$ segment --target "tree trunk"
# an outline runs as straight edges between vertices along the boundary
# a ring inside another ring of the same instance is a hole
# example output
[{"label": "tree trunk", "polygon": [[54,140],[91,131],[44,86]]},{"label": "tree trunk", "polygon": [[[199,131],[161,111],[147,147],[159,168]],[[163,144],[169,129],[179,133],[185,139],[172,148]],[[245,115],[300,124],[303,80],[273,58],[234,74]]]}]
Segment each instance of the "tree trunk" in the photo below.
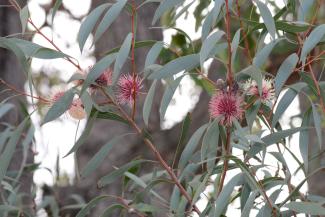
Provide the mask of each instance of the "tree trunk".
[{"label": "tree trunk", "polygon": [[[2,48],[0,48],[0,78],[7,82],[18,89],[23,91],[26,78],[22,68],[18,62],[17,58],[12,52]],[[21,28],[19,18],[19,13],[12,8],[8,7],[0,7],[0,36],[3,37],[12,34],[21,32]],[[23,173],[19,181],[20,185],[20,193],[23,193],[22,204],[16,204],[25,207],[29,210],[29,212],[33,213],[34,204],[31,192],[33,173]],[[9,102],[15,105],[15,109],[6,114],[1,120],[1,123],[5,122],[10,124],[16,126],[23,120],[23,116],[21,108],[20,103],[26,104],[26,100],[25,97],[14,97],[9,100]],[[20,143],[18,143],[17,148],[14,155],[10,165],[9,170],[16,171],[20,169],[22,161],[21,160],[23,155],[22,152],[22,147]],[[4,86],[0,84],[0,93],[1,91],[0,99],[1,101],[11,96],[16,94],[9,91],[3,92],[3,90],[8,89]],[[27,163],[33,163],[33,155],[30,151],[28,154]],[[8,0],[0,0],[0,5],[8,5]],[[4,189],[0,185],[0,191],[3,195]],[[3,130],[3,125],[0,129]]]}]

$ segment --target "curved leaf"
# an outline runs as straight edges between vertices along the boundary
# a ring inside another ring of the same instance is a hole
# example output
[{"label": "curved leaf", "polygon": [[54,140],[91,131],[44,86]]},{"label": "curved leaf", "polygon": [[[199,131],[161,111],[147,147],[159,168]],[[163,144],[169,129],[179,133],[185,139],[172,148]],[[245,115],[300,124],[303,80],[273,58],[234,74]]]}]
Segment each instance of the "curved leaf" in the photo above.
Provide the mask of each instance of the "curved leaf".
[{"label": "curved leaf", "polygon": [[197,54],[190,54],[192,55],[183,56],[173,60],[169,62],[165,65],[159,70],[154,72],[148,76],[148,79],[160,79],[169,77],[178,73],[184,70],[188,71],[192,69],[197,66],[200,62],[200,56]]},{"label": "curved leaf", "polygon": [[127,59],[131,48],[132,40],[132,33],[129,33],[125,39],[116,57],[112,79],[113,84],[115,84],[117,81],[121,72],[122,67]]},{"label": "curved leaf", "polygon": [[107,11],[102,20],[99,24],[95,34],[94,42],[98,41],[98,40],[104,33],[115,20],[122,10],[127,2],[127,0],[119,0],[114,4],[113,4],[111,8]]},{"label": "curved leaf", "polygon": [[298,62],[298,57],[296,53],[294,53],[285,59],[285,60],[281,65],[276,75],[275,80],[275,93],[277,97],[281,91],[282,88],[286,81],[289,77],[295,68]]},{"label": "curved leaf", "polygon": [[149,122],[149,119],[151,111],[153,101],[155,93],[157,82],[157,80],[154,80],[153,83],[152,83],[145,100],[143,107],[143,119],[146,125],[148,126]]},{"label": "curved leaf", "polygon": [[88,37],[94,28],[96,23],[106,8],[112,4],[108,3],[105,3],[107,4],[103,4],[95,8],[87,17],[82,23],[79,30],[77,38],[78,44],[79,42],[79,47],[81,51],[83,50],[85,43]]}]

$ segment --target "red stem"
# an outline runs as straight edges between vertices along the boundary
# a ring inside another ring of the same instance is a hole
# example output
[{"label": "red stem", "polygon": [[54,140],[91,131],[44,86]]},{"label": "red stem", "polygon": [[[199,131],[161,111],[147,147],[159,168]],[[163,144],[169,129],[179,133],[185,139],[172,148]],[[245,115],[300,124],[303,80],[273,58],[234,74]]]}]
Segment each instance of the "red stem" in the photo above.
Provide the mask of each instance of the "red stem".
[{"label": "red stem", "polygon": [[226,8],[226,30],[227,34],[228,52],[228,59],[227,76],[227,82],[230,87],[232,87],[233,81],[234,80],[232,72],[232,58],[231,41],[230,24],[230,17],[229,4],[228,0],[225,0]]},{"label": "red stem", "polygon": [[136,7],[135,0],[132,0],[132,9],[131,24],[132,38],[131,57],[132,67],[133,85],[133,99],[132,116],[132,120],[136,119],[135,118],[136,108],[136,72],[135,53],[135,25]]}]

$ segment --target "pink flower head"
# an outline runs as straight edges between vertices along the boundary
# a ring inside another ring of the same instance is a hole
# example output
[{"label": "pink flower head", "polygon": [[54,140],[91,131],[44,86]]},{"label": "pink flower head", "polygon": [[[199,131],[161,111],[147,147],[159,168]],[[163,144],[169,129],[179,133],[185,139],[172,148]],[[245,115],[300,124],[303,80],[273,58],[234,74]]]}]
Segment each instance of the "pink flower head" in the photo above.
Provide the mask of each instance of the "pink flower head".
[{"label": "pink flower head", "polygon": [[56,102],[66,93],[62,91],[60,91],[56,93],[52,96],[52,101],[55,102]]},{"label": "pink flower head", "polygon": [[112,84],[112,70],[109,68],[105,70],[95,81],[99,86],[108,86]]},{"label": "pink flower head", "polygon": [[[108,86],[112,84],[112,70],[109,68],[107,68],[107,69],[103,71],[99,77],[95,80],[95,83],[99,86]],[[91,90],[92,89],[96,89],[98,87],[95,85],[90,85]],[[91,69],[91,67],[88,68]]]},{"label": "pink flower head", "polygon": [[124,75],[119,78],[117,85],[117,99],[118,103],[123,104],[127,104],[132,105],[133,103],[134,98],[135,98],[138,96],[139,92],[142,88],[142,80],[137,74],[135,78],[134,79],[132,75],[128,74],[129,75]]},{"label": "pink flower head", "polygon": [[261,96],[260,96],[258,88],[256,81],[250,79],[244,84],[244,88],[247,92],[248,95],[251,95],[259,97],[263,103],[271,102],[274,99],[275,95],[275,91],[273,85],[273,80],[271,79],[263,79],[262,82],[262,92]]},{"label": "pink flower head", "polygon": [[211,118],[221,118],[220,123],[227,126],[231,126],[233,122],[233,121],[242,119],[243,111],[244,111],[241,107],[242,102],[243,102],[242,98],[238,95],[232,92],[218,91],[211,99],[209,105],[209,110]]}]

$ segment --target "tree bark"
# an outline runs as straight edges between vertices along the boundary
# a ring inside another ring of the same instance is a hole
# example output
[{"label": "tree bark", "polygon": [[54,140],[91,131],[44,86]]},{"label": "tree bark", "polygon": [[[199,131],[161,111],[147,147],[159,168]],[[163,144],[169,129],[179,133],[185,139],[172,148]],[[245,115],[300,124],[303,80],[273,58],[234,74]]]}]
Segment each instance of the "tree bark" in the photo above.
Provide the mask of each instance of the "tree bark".
[{"label": "tree bark", "polygon": [[[25,74],[16,57],[12,52],[2,48],[0,48],[0,78],[7,82],[18,89],[23,91],[26,78]],[[0,36],[3,37],[12,34],[21,32],[21,28],[19,18],[19,13],[12,8],[8,7],[0,7]],[[33,214],[34,203],[33,198],[31,193],[32,189],[33,174],[31,173],[24,172],[19,182],[19,193],[24,194],[21,203],[16,206],[22,206],[29,212]],[[24,117],[22,112],[20,103],[27,105],[25,97],[18,96],[10,99],[9,102],[15,105],[15,109],[12,110],[3,117],[0,121],[16,126],[22,121]],[[22,147],[19,141],[12,160],[9,167],[9,170],[16,171],[20,169],[22,161],[21,160],[23,155],[22,151]],[[4,92],[2,91],[8,88],[0,84],[0,91],[1,93],[0,98],[1,102],[8,97],[16,94],[9,91]],[[33,154],[29,151],[27,159],[27,163],[33,163]],[[8,0],[0,0],[0,5],[8,5]],[[5,193],[4,189],[0,185],[0,193]],[[1,132],[4,128],[2,125]]]}]

